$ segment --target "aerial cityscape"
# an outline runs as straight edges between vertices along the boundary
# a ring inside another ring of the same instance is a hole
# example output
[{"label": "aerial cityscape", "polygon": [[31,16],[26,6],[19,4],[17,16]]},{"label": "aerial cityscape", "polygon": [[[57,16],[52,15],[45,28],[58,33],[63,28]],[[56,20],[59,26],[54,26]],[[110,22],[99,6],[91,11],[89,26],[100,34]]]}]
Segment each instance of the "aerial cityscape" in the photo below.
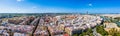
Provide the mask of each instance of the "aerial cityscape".
[{"label": "aerial cityscape", "polygon": [[20,14],[16,13],[18,14],[12,13],[9,14],[5,13],[7,14],[3,13],[6,15],[1,14],[0,21],[1,25],[0,23],[0,35],[3,36],[119,36],[120,34],[119,32],[120,28],[120,21],[119,23],[120,19],[120,14],[81,14],[65,13],[49,13],[49,16],[47,13],[41,14],[33,13],[35,14],[27,14],[23,13],[25,14],[18,13]]},{"label": "aerial cityscape", "polygon": [[120,1],[118,0],[0,0],[0,36],[120,36]]}]

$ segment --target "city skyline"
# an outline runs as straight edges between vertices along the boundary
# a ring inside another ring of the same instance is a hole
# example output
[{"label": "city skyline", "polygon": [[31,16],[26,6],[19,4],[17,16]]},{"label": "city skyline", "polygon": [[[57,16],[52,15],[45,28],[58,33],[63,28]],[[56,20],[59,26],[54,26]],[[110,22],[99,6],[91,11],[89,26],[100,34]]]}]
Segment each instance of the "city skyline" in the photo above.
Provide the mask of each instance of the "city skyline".
[{"label": "city skyline", "polygon": [[89,13],[120,13],[120,6],[119,8],[120,4],[119,5],[120,1],[118,0],[0,0],[0,13],[86,13],[86,11],[89,11]]}]

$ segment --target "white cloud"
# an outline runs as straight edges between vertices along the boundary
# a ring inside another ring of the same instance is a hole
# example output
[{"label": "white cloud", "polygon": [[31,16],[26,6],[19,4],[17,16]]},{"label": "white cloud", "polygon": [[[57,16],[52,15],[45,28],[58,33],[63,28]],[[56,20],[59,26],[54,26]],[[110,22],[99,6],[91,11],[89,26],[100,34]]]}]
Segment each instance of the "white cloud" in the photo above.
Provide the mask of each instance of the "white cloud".
[{"label": "white cloud", "polygon": [[92,6],[92,4],[90,3],[87,5]]},{"label": "white cloud", "polygon": [[36,6],[31,7],[34,9],[35,9],[38,7]]},{"label": "white cloud", "polygon": [[45,7],[31,6],[33,7],[0,7],[0,13],[63,13],[70,12],[74,12],[76,10],[64,8],[57,8]]},{"label": "white cloud", "polygon": [[24,1],[22,0],[15,0],[18,2]]}]

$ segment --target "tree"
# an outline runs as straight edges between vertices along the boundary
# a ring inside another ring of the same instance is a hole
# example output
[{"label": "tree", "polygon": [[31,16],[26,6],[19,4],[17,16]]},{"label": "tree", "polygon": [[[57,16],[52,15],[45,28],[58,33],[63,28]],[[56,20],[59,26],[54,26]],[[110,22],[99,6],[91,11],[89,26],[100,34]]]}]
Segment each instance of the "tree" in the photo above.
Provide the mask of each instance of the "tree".
[{"label": "tree", "polygon": [[120,32],[118,31],[116,30],[118,29],[113,28],[109,31],[109,35],[116,36],[120,36]]},{"label": "tree", "polygon": [[102,25],[96,27],[97,32],[101,34],[103,36],[108,35],[108,33],[104,30],[104,26]]},{"label": "tree", "polygon": [[85,36],[86,35],[93,36],[93,32],[91,28],[87,29],[85,32],[81,32],[83,33],[78,35],[80,36]]},{"label": "tree", "polygon": [[78,34],[73,34],[73,36],[78,36]]}]

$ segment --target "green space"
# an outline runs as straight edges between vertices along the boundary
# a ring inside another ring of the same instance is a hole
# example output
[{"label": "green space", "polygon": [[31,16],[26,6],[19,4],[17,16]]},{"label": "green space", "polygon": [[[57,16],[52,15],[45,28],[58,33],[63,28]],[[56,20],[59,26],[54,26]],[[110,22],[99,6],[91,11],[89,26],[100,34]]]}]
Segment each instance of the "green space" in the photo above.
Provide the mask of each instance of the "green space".
[{"label": "green space", "polygon": [[88,35],[89,36],[93,36],[93,32],[91,28],[89,29],[88,29],[84,32],[83,32],[80,34],[73,34],[73,36],[83,36]]},{"label": "green space", "polygon": [[93,36],[93,32],[91,28],[89,28],[89,30],[88,28],[86,32],[81,32],[83,33],[78,35],[80,36],[83,36],[88,35],[89,36]]},{"label": "green space", "polygon": [[104,26],[102,25],[98,26],[96,26],[96,31],[102,35],[103,36],[108,35],[107,31],[104,30]]}]

